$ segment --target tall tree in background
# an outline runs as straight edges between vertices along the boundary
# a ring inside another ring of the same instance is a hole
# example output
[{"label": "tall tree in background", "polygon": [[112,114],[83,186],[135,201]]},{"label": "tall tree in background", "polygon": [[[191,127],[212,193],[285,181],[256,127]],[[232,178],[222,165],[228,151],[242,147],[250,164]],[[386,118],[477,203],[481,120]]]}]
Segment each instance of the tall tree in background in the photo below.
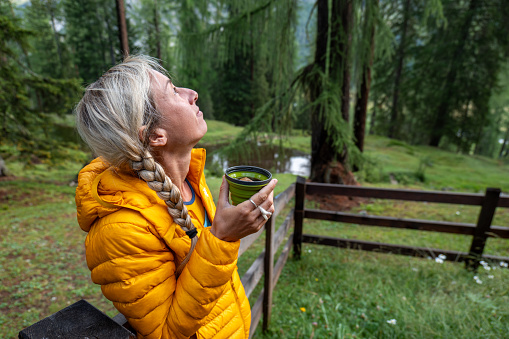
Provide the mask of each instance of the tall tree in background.
[{"label": "tall tree in background", "polygon": [[317,182],[343,183],[340,175],[331,176],[331,174],[338,161],[345,166],[351,143],[351,135],[348,124],[349,111],[350,63],[349,59],[351,43],[352,12],[353,1],[347,0],[333,0],[330,8],[328,0],[317,0],[317,23],[315,55],[313,63],[306,67],[301,75],[309,100],[312,104],[311,119],[312,138],[311,143],[311,169],[310,180]]},{"label": "tall tree in background", "polygon": [[21,56],[31,52],[28,42],[35,32],[22,28],[20,19],[15,17],[9,2],[0,2],[0,121],[1,127],[0,144],[7,144],[16,145],[22,159],[28,162],[33,154],[49,160],[62,147],[55,139],[48,136],[47,130],[53,114],[64,114],[70,112],[80,89],[79,84],[75,79],[56,79],[35,73],[29,66],[28,62]]},{"label": "tall tree in background", "polygon": [[[362,56],[358,56],[361,60],[361,82],[359,92],[355,106],[354,115],[353,133],[355,140],[355,144],[361,153],[364,149],[365,128],[371,81],[371,70],[373,62],[375,45],[376,17],[372,12],[374,11],[378,11],[378,0],[366,2],[363,30],[363,35],[368,35],[369,39],[362,39],[368,41],[368,44],[361,44],[365,47],[360,51],[364,52]],[[358,55],[362,55],[360,52]]]},{"label": "tall tree in background", "polygon": [[[397,2],[384,2],[381,8],[396,38],[395,49],[398,53],[389,61],[378,61],[375,65],[375,80],[373,90],[377,99],[375,128],[378,133],[398,138],[415,144],[428,144],[468,153],[490,154],[496,143],[493,130],[497,120],[496,114],[490,113],[490,98],[497,86],[497,77],[509,47],[507,33],[509,3],[502,1],[471,0],[467,1],[439,0],[427,1],[411,0],[408,12],[405,8],[405,0]],[[486,139],[488,133],[492,139]]]},{"label": "tall tree in background", "polygon": [[23,10],[25,25],[29,29],[36,33],[29,41],[32,48],[29,58],[29,64],[33,71],[45,76],[60,78],[65,77],[70,77],[72,68],[71,57],[67,45],[63,42],[64,36],[61,28],[57,28],[58,23],[64,22],[63,13],[61,3],[55,0],[31,0],[29,5]]},{"label": "tall tree in background", "polygon": [[441,62],[430,69],[428,76],[433,76],[441,82],[439,94],[430,93],[428,98],[437,103],[430,115],[430,133],[429,145],[434,146],[439,146],[441,142],[462,145],[462,149],[466,152],[473,150],[477,153],[489,152],[488,148],[481,146],[483,130],[489,130],[491,125],[496,122],[496,116],[490,114],[489,101],[497,86],[497,77],[509,51],[509,38],[506,32],[509,28],[509,4],[505,1],[493,1],[471,0],[463,7],[459,6],[456,2],[450,1],[445,2],[445,14],[449,18],[448,31],[441,29],[434,33],[434,49],[431,53],[438,61],[440,56]]},{"label": "tall tree in background", "polygon": [[177,11],[178,7],[176,3],[166,0],[142,0],[132,4],[132,7],[128,14],[137,39],[135,43],[136,52],[151,55],[161,60],[162,65],[166,67],[173,72],[176,70],[177,65],[174,53],[176,38],[179,15]]},{"label": "tall tree in background", "polygon": [[468,8],[464,16],[462,24],[459,26],[459,30],[454,41],[454,48],[448,69],[446,73],[446,78],[441,89],[442,95],[438,104],[436,113],[434,123],[431,129],[431,137],[428,145],[438,147],[440,141],[445,132],[446,126],[452,105],[451,99],[455,97],[454,92],[460,89],[456,85],[458,74],[462,68],[463,61],[466,56],[464,52],[468,42],[469,32],[473,25],[473,20],[481,0],[470,0]]},{"label": "tall tree in background", "polygon": [[404,0],[403,13],[403,22],[401,26],[401,30],[399,34],[399,45],[397,51],[396,60],[396,66],[394,82],[393,95],[391,111],[391,116],[389,126],[389,130],[388,137],[393,138],[397,129],[398,119],[399,113],[398,115],[399,108],[398,104],[400,91],[401,81],[405,57],[407,35],[410,15],[411,4],[411,0]]},{"label": "tall tree in background", "polygon": [[[248,128],[248,133],[264,132],[268,129],[291,128],[285,119],[290,119],[288,105],[283,103],[290,101],[288,93],[293,77],[294,24],[296,7],[296,0],[269,0],[255,3],[243,1],[225,2],[220,1],[208,3],[205,7],[190,6],[189,1],[183,1],[179,10],[180,22],[179,42],[181,70],[178,74],[185,74],[186,83],[200,90],[200,97],[205,97],[200,106],[208,102],[207,93],[210,93],[210,102],[213,106],[215,117],[237,125],[242,125],[255,121],[260,124],[256,128]],[[204,26],[207,21],[213,23]]]},{"label": "tall tree in background", "polygon": [[125,8],[124,4],[124,0],[116,0],[116,4],[117,20],[119,36],[120,44],[120,48],[124,57],[129,55],[129,45],[127,29],[126,20]]},{"label": "tall tree in background", "polygon": [[214,86],[217,76],[213,67],[213,60],[217,52],[218,47],[208,43],[210,31],[207,31],[209,21],[213,20],[210,8],[214,6],[218,6],[216,10],[220,10],[222,7],[220,2],[213,1],[209,3],[196,0],[181,0],[177,2],[178,4],[178,17],[179,29],[177,33],[179,47],[176,58],[178,65],[176,81],[181,85],[195,89],[200,95],[199,103],[202,110],[208,118],[214,117],[214,104],[212,97],[215,93],[220,91],[226,87],[221,86]]},{"label": "tall tree in background", "polygon": [[[86,83],[90,83],[94,81],[104,72],[117,62],[123,59],[123,55],[119,43],[119,35],[115,2],[111,1],[87,0],[62,0],[65,9],[67,42],[72,50],[74,57],[74,62],[77,73]],[[137,38],[130,28],[129,22],[127,22],[129,45],[133,45],[133,41]]]}]

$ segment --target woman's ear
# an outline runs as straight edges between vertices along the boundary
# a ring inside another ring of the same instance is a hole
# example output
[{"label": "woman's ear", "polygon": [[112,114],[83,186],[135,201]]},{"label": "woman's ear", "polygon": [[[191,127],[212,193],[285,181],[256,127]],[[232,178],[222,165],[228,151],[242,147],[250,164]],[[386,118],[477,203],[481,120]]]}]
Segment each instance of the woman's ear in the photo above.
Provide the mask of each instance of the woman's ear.
[{"label": "woman's ear", "polygon": [[[166,131],[163,129],[159,128],[155,128],[150,134],[148,137],[149,141],[149,145],[152,147],[158,147],[165,146],[167,143],[167,138]],[[147,133],[146,127],[145,125],[139,128],[139,135],[140,141],[142,141],[143,142],[146,136],[145,133]]]}]

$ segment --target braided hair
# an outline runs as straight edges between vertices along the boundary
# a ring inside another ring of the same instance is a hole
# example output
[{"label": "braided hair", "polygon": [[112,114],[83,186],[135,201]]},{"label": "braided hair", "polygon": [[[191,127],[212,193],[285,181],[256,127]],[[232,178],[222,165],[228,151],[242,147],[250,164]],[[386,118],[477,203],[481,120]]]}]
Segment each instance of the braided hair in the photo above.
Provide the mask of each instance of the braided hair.
[{"label": "braided hair", "polygon": [[[96,156],[100,156],[107,162],[116,167],[128,166],[138,174],[168,207],[168,211],[173,219],[186,233],[191,239],[191,248],[187,255],[177,268],[176,275],[178,276],[188,261],[197,241],[196,230],[185,206],[179,189],[171,180],[165,172],[162,166],[152,157],[148,138],[151,132],[161,120],[161,115],[155,108],[151,90],[152,71],[157,71],[167,76],[166,70],[155,59],[148,56],[138,55],[128,57],[121,63],[113,67],[97,80],[86,88],[83,97],[75,108],[78,132]],[[141,139],[139,132],[145,125]]]}]

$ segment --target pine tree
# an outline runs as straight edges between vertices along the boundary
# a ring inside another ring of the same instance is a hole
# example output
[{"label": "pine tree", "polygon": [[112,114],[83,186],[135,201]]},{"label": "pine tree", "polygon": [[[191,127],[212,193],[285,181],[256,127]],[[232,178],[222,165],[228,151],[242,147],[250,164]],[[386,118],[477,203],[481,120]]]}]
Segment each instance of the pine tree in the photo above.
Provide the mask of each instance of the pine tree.
[{"label": "pine tree", "polygon": [[360,93],[357,97],[357,101],[355,106],[354,125],[354,132],[355,144],[359,151],[363,153],[364,146],[365,128],[368,104],[371,81],[371,70],[373,62],[375,45],[376,17],[372,12],[378,10],[378,0],[366,3],[364,22],[362,34],[365,36],[368,35],[369,39],[361,39],[369,41],[369,44],[363,44],[364,59],[365,61],[361,63],[361,76]]},{"label": "pine tree", "polygon": [[61,3],[56,0],[32,0],[29,5],[24,8],[24,23],[27,28],[36,33],[29,41],[32,51],[29,56],[29,64],[33,71],[39,74],[50,77],[59,78],[65,78],[70,76],[70,71],[72,67],[70,54],[66,45],[63,41],[64,35],[61,28],[57,29],[57,23],[64,21]]},{"label": "pine tree", "polygon": [[[94,81],[104,72],[117,62],[122,60],[123,56],[118,36],[119,36],[117,20],[116,3],[112,1],[86,0],[62,0],[65,14],[66,41],[72,50],[74,58],[73,62],[76,68],[77,75],[82,78],[85,83],[90,83]],[[136,38],[136,36],[130,25],[128,15],[127,16],[127,26],[129,41],[129,45],[133,45]]]},{"label": "pine tree", "polygon": [[26,57],[30,52],[29,39],[37,33],[21,27],[21,20],[15,17],[9,2],[0,2],[0,61],[0,119],[1,123],[0,144],[10,144],[18,149],[21,159],[28,162],[32,154],[51,159],[52,154],[58,151],[59,147],[56,141],[48,135],[46,128],[49,123],[52,114],[64,114],[70,112],[80,90],[79,83],[74,79],[57,79],[40,75],[34,72],[28,65]]}]

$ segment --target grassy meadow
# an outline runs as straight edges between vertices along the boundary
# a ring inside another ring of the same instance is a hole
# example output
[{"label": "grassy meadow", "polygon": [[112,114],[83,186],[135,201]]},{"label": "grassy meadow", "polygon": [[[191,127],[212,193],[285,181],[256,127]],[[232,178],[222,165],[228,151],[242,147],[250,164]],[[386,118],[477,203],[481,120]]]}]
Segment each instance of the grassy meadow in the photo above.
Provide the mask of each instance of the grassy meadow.
[{"label": "grassy meadow", "polygon": [[[509,336],[509,270],[494,262],[474,273],[466,271],[462,264],[390,255],[338,249],[304,243],[302,260],[297,261],[290,258],[282,273],[275,290],[270,330],[262,334],[260,324],[254,338],[503,338]],[[102,295],[99,287],[93,284],[85,261],[84,242],[86,234],[77,226],[74,199],[75,187],[68,185],[82,166],[80,162],[68,162],[60,166],[41,164],[26,168],[15,162],[8,162],[9,169],[17,176],[0,180],[0,317],[0,338],[15,338],[20,330],[81,299],[85,299],[111,317],[118,313]],[[492,159],[462,155],[432,148],[411,145],[381,137],[369,136],[366,142],[367,163],[358,175],[362,185],[385,187],[472,192],[483,192],[486,187],[498,187],[509,193],[509,164]],[[304,232],[308,233],[455,250],[468,251],[471,237],[305,220]],[[370,200],[355,206],[352,211],[365,214],[475,223],[480,209],[476,207],[376,200]],[[227,143],[240,129],[223,123],[211,121],[203,144]],[[239,270],[243,275],[263,246],[263,239],[259,239],[239,260]],[[488,239],[486,253],[509,257],[509,240]],[[304,151],[309,144],[309,136],[298,132],[286,142]],[[509,209],[498,208],[493,224],[509,227]],[[292,174],[277,174],[279,181],[276,193],[281,192],[296,179]],[[221,179],[209,175],[208,182],[212,192],[217,195]],[[252,305],[257,294],[256,290],[251,297]],[[278,226],[286,213],[282,212],[278,222]]]}]

